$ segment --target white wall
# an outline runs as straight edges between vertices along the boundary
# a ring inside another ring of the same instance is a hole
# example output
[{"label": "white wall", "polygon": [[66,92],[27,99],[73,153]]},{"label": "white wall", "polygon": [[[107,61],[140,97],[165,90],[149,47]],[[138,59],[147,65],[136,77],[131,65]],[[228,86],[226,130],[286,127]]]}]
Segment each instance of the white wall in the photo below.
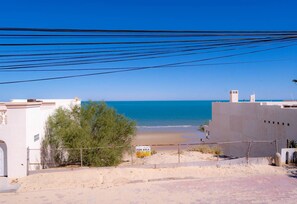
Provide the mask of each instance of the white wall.
[{"label": "white wall", "polygon": [[7,106],[7,125],[0,125],[0,140],[4,141],[6,145],[7,149],[7,177],[21,177],[26,176],[27,168],[27,164],[26,159],[27,161],[26,140],[26,123],[23,122],[26,121],[26,110],[18,107],[13,107]]},{"label": "white wall", "polygon": [[[41,141],[41,136],[43,133],[40,127],[44,126],[43,125],[43,120],[41,112],[41,106],[36,106],[38,107],[31,108],[27,108],[26,111],[26,147],[32,149],[40,149]],[[40,163],[40,152],[38,151],[30,150],[29,153],[30,163]],[[29,166],[29,170],[33,170],[38,169],[40,165],[36,164],[37,165],[31,165]]]},{"label": "white wall", "polygon": [[287,151],[288,153],[289,158],[288,156],[288,162],[291,163],[292,163],[293,159],[293,155],[296,151],[297,153],[297,148],[282,148],[281,151],[281,162],[282,164],[286,164],[286,155]]},{"label": "white wall", "polygon": [[[45,123],[49,115],[53,113],[55,109],[61,106],[65,108],[75,105],[80,105],[80,100],[64,99],[62,100],[46,100],[46,102],[33,102],[27,103],[26,100],[13,100],[13,102],[7,103],[0,103],[0,111],[5,113],[7,120],[7,124],[3,123],[0,123],[0,140],[5,142],[7,149],[7,176],[13,178],[22,177],[27,175],[27,148],[34,149],[40,149],[42,140],[43,140],[45,133]],[[29,155],[30,163],[40,163],[40,151],[31,150]],[[33,170],[41,166],[36,164],[37,165],[30,165],[29,170]],[[34,140],[34,136],[39,136],[39,140]]]},{"label": "white wall", "polygon": [[[283,103],[272,102],[268,103],[231,103],[212,103],[212,120],[209,125],[208,129],[210,132],[210,141],[241,141],[278,140],[278,152],[282,148],[286,147],[286,143],[287,139],[292,140],[297,140],[297,108],[282,108]],[[276,148],[274,144],[266,143],[253,143],[251,151],[251,156],[268,156],[276,154]],[[225,145],[224,150],[225,154],[236,156],[245,156],[247,151],[248,143],[243,144]],[[294,104],[291,101],[290,104]]]}]

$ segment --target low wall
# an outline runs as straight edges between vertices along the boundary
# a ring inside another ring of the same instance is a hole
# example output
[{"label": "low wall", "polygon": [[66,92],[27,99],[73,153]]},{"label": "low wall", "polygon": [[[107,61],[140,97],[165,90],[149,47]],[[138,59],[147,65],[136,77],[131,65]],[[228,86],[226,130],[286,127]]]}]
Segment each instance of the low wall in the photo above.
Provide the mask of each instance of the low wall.
[{"label": "low wall", "polygon": [[294,152],[297,152],[297,148],[282,148],[281,151],[281,162],[282,164],[286,164],[286,160],[287,160],[286,155],[288,152],[288,163],[292,163],[293,161],[293,156]]}]

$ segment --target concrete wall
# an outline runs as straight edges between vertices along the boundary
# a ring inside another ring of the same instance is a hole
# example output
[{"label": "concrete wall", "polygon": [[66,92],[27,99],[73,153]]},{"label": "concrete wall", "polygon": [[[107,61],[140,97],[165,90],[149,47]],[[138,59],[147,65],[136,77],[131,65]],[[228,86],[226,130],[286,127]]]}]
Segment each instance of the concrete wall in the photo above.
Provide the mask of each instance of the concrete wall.
[{"label": "concrete wall", "polygon": [[[268,141],[277,140],[278,152],[282,148],[286,147],[286,143],[287,139],[292,140],[297,140],[297,108],[283,108],[282,105],[287,103],[269,102],[271,103],[231,103],[212,103],[212,119],[207,130],[210,132],[210,141],[252,141],[266,140]],[[253,143],[251,149],[251,156],[273,156],[276,152],[275,144],[265,143]],[[245,156],[248,148],[248,143],[242,144],[227,145],[223,146],[225,154],[236,156]],[[292,101],[290,104],[294,104]]]},{"label": "concrete wall", "polygon": [[26,159],[27,161],[26,140],[26,123],[23,121],[26,121],[26,110],[19,106],[12,106],[8,105],[6,115],[7,113],[7,124],[0,126],[0,140],[6,143],[7,151],[7,177],[21,177],[26,176],[27,168],[27,164]]},{"label": "concrete wall", "polygon": [[286,153],[288,153],[288,163],[292,163],[293,161],[293,155],[296,151],[297,154],[297,148],[282,148],[281,151],[281,162],[282,164],[286,164]]},{"label": "concrete wall", "polygon": [[[0,103],[1,120],[0,125],[0,133],[1,149],[5,142],[7,159],[6,166],[7,171],[6,173],[8,177],[15,178],[22,177],[27,175],[27,170],[34,170],[40,168],[40,153],[41,143],[45,134],[45,124],[48,117],[50,115],[60,106],[67,108],[74,105],[81,105],[79,100],[69,100],[57,100],[57,103],[53,102],[56,100],[49,100],[46,102],[31,102],[27,103],[26,100],[14,100],[13,102],[5,103]],[[30,158],[30,163],[37,163],[30,165],[27,169],[27,158]],[[29,156],[28,154],[27,148],[34,149],[29,151]]]},{"label": "concrete wall", "polygon": [[[26,147],[32,149],[39,149],[41,144],[41,136],[43,133],[41,129],[42,126],[43,128],[43,120],[44,120],[41,113],[41,105],[37,107],[31,108],[27,108],[26,111]],[[29,151],[28,154],[29,152],[30,163],[40,163],[40,153],[36,151]],[[39,169],[40,165],[36,164],[37,165],[30,165],[28,169],[31,170]]]}]

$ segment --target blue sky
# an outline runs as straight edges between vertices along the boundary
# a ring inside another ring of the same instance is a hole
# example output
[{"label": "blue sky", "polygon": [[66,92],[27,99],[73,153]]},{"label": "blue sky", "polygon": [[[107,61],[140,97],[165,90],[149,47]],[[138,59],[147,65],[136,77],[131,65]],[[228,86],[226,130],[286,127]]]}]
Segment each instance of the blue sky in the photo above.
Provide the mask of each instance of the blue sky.
[{"label": "blue sky", "polygon": [[[147,70],[136,72],[53,81],[10,85],[0,85],[0,101],[6,101],[12,98],[71,98],[77,96],[85,100],[193,100],[216,99],[227,99],[229,89],[239,89],[241,99],[247,99],[251,93],[256,93],[257,99],[297,99],[297,85],[291,83],[292,79],[297,78],[297,46],[287,48],[222,60],[216,62],[252,61],[263,60],[275,60],[258,63],[225,65],[206,67],[165,69],[161,70]],[[297,30],[297,1],[283,1],[235,0],[215,1],[211,0],[199,1],[184,0],[180,1],[154,0],[117,1],[113,0],[103,1],[77,1],[73,0],[69,1],[56,0],[46,1],[29,1],[2,0],[0,10],[0,27],[34,27],[67,28],[118,29],[165,29],[188,30]],[[43,77],[47,74],[25,74],[19,75],[8,73],[0,73],[0,81]],[[116,64],[120,66],[141,66],[151,64],[168,63],[171,59],[157,59],[153,61],[137,61]]]}]

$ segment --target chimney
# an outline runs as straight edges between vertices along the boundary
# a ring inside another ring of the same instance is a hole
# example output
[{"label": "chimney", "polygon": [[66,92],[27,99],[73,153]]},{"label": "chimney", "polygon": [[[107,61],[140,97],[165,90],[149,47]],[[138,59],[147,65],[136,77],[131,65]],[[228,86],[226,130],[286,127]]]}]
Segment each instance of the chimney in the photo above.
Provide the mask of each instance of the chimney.
[{"label": "chimney", "polygon": [[253,103],[256,101],[256,98],[255,94],[251,94],[253,95],[250,95],[250,102]]},{"label": "chimney", "polygon": [[233,103],[237,103],[238,101],[238,90],[231,90],[230,93],[230,102]]}]

